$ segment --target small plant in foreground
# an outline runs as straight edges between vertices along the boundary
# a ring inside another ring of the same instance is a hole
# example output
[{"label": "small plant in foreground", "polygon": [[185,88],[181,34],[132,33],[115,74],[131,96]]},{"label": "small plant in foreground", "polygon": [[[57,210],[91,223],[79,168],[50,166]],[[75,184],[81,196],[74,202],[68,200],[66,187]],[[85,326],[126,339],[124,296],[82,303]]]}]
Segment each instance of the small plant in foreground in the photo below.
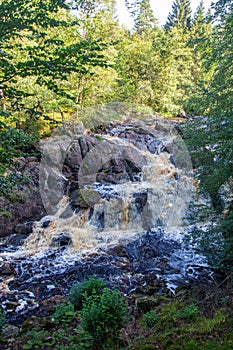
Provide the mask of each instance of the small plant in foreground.
[{"label": "small plant in foreground", "polygon": [[69,294],[69,298],[71,302],[77,310],[81,310],[84,299],[85,296],[98,295],[100,295],[105,287],[106,287],[106,282],[100,278],[99,278],[95,276],[91,276],[87,281],[76,283],[71,287]]},{"label": "small plant in foreground", "polygon": [[145,329],[149,328],[153,328],[160,318],[160,315],[155,311],[157,310],[152,310],[148,312],[147,312],[144,314],[141,322],[143,326]]},{"label": "small plant in foreground", "polygon": [[180,316],[185,319],[191,320],[195,320],[199,315],[200,317],[200,311],[198,307],[193,304],[189,305],[185,307],[184,308],[180,313]]},{"label": "small plant in foreground", "polygon": [[85,300],[81,314],[82,319],[81,322],[81,327],[86,331],[92,335],[98,348],[98,344],[109,344],[116,340],[118,335],[119,331],[125,323],[127,319],[127,306],[125,300],[115,288],[113,291],[105,287],[101,295],[93,295],[85,298]]},{"label": "small plant in foreground", "polygon": [[63,303],[55,308],[55,313],[54,311],[53,317],[57,323],[68,323],[73,321],[76,315],[73,304],[70,302],[63,302]]},{"label": "small plant in foreground", "polygon": [[55,339],[52,337],[51,337],[49,332],[44,330],[39,331],[34,329],[30,331],[25,335],[29,338],[26,344],[23,345],[23,349],[27,350],[32,349],[40,349],[45,346],[53,346],[55,343]]}]

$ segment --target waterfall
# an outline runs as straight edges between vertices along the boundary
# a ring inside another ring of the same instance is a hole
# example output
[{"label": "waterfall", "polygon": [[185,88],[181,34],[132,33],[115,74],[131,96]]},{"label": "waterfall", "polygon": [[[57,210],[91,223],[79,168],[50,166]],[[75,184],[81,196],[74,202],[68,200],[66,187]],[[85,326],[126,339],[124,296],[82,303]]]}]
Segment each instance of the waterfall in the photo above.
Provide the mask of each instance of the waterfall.
[{"label": "waterfall", "polygon": [[[40,169],[40,190],[43,202],[48,215],[34,223],[33,231],[17,250],[0,253],[0,261],[3,266],[10,266],[8,275],[0,281],[3,295],[0,299],[10,318],[19,322],[19,318],[29,312],[39,312],[41,299],[53,295],[67,293],[72,283],[92,274],[100,275],[129,294],[139,285],[145,285],[148,280],[156,282],[161,290],[165,286],[174,292],[177,286],[201,275],[208,276],[209,272],[205,257],[196,251],[188,237],[193,230],[186,218],[190,202],[193,198],[195,193],[191,161],[184,143],[176,131],[176,124],[153,117],[146,121],[127,118],[102,124],[91,130],[84,129],[81,123],[71,123],[58,129],[50,139],[43,141],[43,153]],[[39,286],[40,293],[34,286]]]}]

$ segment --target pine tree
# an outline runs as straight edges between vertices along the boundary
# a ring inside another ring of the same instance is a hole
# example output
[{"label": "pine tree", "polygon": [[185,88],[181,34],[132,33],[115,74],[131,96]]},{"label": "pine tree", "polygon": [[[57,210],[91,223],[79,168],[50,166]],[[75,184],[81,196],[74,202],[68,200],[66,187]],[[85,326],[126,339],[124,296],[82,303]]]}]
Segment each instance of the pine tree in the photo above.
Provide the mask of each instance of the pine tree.
[{"label": "pine tree", "polygon": [[198,6],[195,13],[193,23],[195,25],[199,25],[204,23],[205,21],[205,10],[203,2],[203,0],[201,0],[201,1]]},{"label": "pine tree", "polygon": [[153,12],[151,8],[150,1],[148,0],[139,0],[134,4],[135,8],[134,17],[135,17],[134,21],[135,23],[134,28],[136,32],[140,34],[146,30],[154,27],[157,22],[157,21],[154,16]]},{"label": "pine tree", "polygon": [[172,11],[169,13],[166,24],[165,25],[165,29],[172,29],[170,28],[177,26],[175,27],[181,28],[185,30],[190,30],[192,25],[191,9],[190,0],[175,0],[173,3],[172,7]]}]

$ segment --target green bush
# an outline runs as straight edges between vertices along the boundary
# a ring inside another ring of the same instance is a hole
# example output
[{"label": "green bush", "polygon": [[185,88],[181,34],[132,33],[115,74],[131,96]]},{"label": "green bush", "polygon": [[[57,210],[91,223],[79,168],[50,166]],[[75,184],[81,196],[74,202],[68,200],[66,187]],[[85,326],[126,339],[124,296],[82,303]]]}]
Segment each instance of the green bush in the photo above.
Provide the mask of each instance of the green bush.
[{"label": "green bush", "polygon": [[63,302],[63,303],[55,308],[55,313],[54,311],[53,317],[57,323],[65,323],[72,322],[74,319],[76,315],[73,304],[69,302]]},{"label": "green bush", "polygon": [[218,262],[217,265],[218,268],[227,274],[233,272],[233,202],[232,202],[228,209],[228,210],[224,217],[220,223],[218,229],[217,227],[217,232],[218,232],[222,233],[224,240],[224,246],[222,251]]},{"label": "green bush", "polygon": [[1,307],[0,310],[0,334],[2,331],[2,329],[6,322],[5,314],[3,310],[2,309]]},{"label": "green bush", "polygon": [[83,308],[81,314],[82,319],[81,322],[81,327],[86,331],[93,336],[98,348],[98,344],[109,344],[117,339],[119,331],[127,320],[127,306],[125,300],[118,291],[114,289],[112,292],[109,288],[104,288],[101,295],[96,295],[86,296],[83,304]]},{"label": "green bush", "polygon": [[77,310],[81,310],[84,299],[84,296],[100,295],[102,292],[104,288],[107,285],[105,281],[95,276],[91,276],[87,281],[76,283],[71,287],[69,294],[69,298],[71,302]]},{"label": "green bush", "polygon": [[155,311],[157,310],[152,310],[148,312],[146,312],[143,316],[142,321],[141,321],[143,326],[145,329],[149,328],[153,328],[160,318],[160,315]]},{"label": "green bush", "polygon": [[19,129],[13,128],[7,125],[3,125],[0,121],[0,141],[1,145],[0,150],[0,163],[9,165],[10,159],[21,156],[26,156],[32,154],[32,150],[34,149],[34,144],[38,139],[38,135],[29,135],[24,131]]},{"label": "green bush", "polygon": [[180,316],[185,319],[191,320],[195,320],[200,314],[200,311],[198,307],[193,304],[187,306],[185,306],[183,310],[180,312]]}]

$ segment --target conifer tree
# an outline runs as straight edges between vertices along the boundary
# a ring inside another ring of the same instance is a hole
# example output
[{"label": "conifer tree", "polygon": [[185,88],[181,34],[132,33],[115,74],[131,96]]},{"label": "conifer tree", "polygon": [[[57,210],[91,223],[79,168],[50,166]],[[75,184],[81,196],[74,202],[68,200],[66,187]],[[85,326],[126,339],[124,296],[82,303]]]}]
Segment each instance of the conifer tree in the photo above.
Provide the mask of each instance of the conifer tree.
[{"label": "conifer tree", "polygon": [[148,0],[139,0],[135,2],[134,7],[135,5],[134,20],[135,24],[134,27],[137,33],[141,34],[142,32],[146,30],[154,27],[157,22],[157,21],[154,16],[153,11],[151,8],[150,1]]},{"label": "conifer tree", "polygon": [[165,29],[171,29],[172,27],[176,27],[181,28],[185,30],[190,30],[191,28],[192,23],[191,10],[190,0],[175,0],[173,3],[172,7],[172,11],[169,13],[166,24],[165,25]]},{"label": "conifer tree", "polygon": [[194,25],[198,25],[204,23],[205,21],[205,10],[203,2],[203,0],[201,0],[201,1],[198,6],[195,13],[193,23]]}]

